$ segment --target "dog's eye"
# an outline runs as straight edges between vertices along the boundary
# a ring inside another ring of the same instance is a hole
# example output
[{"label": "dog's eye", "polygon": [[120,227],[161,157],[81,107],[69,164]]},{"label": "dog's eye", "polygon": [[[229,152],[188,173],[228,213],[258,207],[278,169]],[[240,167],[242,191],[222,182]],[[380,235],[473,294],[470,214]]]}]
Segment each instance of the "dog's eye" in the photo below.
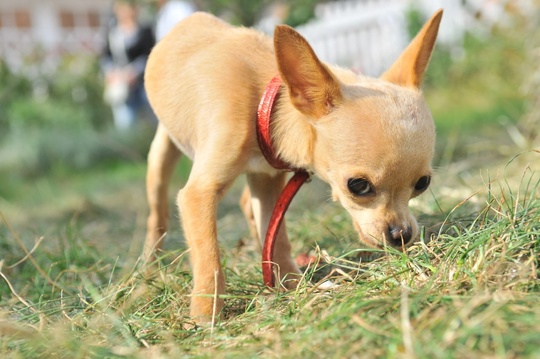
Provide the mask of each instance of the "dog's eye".
[{"label": "dog's eye", "polygon": [[350,192],[356,196],[363,196],[374,193],[372,186],[369,181],[366,180],[361,178],[352,178],[347,181],[347,186]]},{"label": "dog's eye", "polygon": [[417,182],[415,185],[415,190],[419,192],[426,190],[430,184],[431,180],[431,177],[429,176],[422,176]]}]

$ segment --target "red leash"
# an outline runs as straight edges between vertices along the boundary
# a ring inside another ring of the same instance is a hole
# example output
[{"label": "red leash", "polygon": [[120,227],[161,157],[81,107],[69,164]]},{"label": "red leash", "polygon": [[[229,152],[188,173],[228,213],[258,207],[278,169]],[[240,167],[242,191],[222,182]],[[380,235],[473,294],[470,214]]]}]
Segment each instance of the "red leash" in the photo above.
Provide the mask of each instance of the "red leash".
[{"label": "red leash", "polygon": [[274,208],[264,242],[262,254],[262,265],[263,277],[265,285],[269,287],[275,287],[275,279],[273,269],[273,255],[276,238],[285,213],[295,195],[304,182],[310,178],[309,173],[302,169],[294,169],[277,157],[272,144],[270,132],[270,124],[272,108],[282,82],[279,76],[275,76],[270,82],[266,88],[258,108],[257,129],[257,136],[260,148],[265,158],[274,168],[296,172],[284,188]]}]

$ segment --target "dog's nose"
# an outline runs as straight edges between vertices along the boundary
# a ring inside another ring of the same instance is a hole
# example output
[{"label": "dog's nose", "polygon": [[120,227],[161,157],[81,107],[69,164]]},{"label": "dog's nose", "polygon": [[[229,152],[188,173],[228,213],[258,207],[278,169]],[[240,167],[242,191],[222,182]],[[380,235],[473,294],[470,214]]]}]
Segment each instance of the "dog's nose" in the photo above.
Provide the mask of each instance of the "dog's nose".
[{"label": "dog's nose", "polygon": [[392,246],[399,247],[408,243],[412,238],[412,230],[410,226],[402,227],[392,226],[388,226],[388,232],[387,237],[389,242]]}]

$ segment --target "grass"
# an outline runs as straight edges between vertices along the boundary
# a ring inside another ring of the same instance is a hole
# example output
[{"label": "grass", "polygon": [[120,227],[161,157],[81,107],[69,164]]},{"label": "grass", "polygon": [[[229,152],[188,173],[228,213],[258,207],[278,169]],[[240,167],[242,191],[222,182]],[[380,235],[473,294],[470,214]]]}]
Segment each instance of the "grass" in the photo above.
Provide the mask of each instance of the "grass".
[{"label": "grass", "polygon": [[[421,240],[404,254],[389,250],[384,257],[360,247],[347,213],[330,201],[326,186],[315,180],[302,189],[288,211],[287,224],[295,254],[308,253],[317,257],[321,266],[306,268],[304,279],[296,291],[275,292],[263,287],[259,255],[236,203],[244,181],[236,183],[219,208],[219,234],[227,283],[225,320],[214,326],[194,326],[188,315],[192,275],[175,208],[171,203],[171,228],[158,269],[152,273],[141,272],[137,258],[142,249],[146,216],[142,154],[149,143],[144,131],[129,138],[114,133],[61,131],[53,127],[5,135],[0,157],[0,358],[256,358],[535,358],[540,357],[540,257],[540,156],[534,111],[530,111],[528,128],[518,121],[525,110],[524,101],[515,89],[522,85],[522,42],[499,32],[486,43],[467,38],[468,58],[453,64],[435,54],[427,79],[426,95],[439,129],[436,173],[430,191],[410,203],[424,229]],[[183,159],[174,178],[171,194],[185,182],[189,163]],[[57,114],[44,104],[33,111],[44,116],[44,124],[50,123],[46,115]],[[19,106],[21,116],[27,112],[26,106]],[[103,158],[116,159],[102,166]],[[72,123],[68,112],[65,123]]]},{"label": "grass", "polygon": [[[227,279],[225,321],[215,326],[195,327],[188,317],[191,274],[185,249],[177,243],[161,258],[161,268],[151,275],[141,274],[135,261],[141,242],[121,243],[143,234],[144,228],[136,223],[122,224],[125,218],[111,216],[125,201],[124,196],[142,181],[142,168],[120,169],[109,174],[107,194],[88,199],[95,207],[79,210],[79,218],[62,218],[57,232],[31,242],[31,231],[20,235],[3,212],[4,227],[0,232],[3,257],[0,266],[0,356],[8,358],[81,358],[274,357],[395,357],[444,358],[467,357],[537,357],[540,353],[537,344],[540,339],[539,253],[540,249],[540,181],[536,167],[539,153],[528,152],[509,162],[499,178],[493,178],[450,211],[438,208],[450,204],[434,196],[414,204],[431,223],[441,223],[426,230],[428,234],[405,254],[390,251],[386,256],[370,261],[361,261],[356,240],[347,216],[322,195],[318,198],[304,194],[293,205],[289,226],[295,253],[310,251],[320,259],[323,268],[306,270],[305,279],[295,292],[276,293],[263,287],[258,254],[246,239],[248,229],[232,230],[237,225],[225,214],[218,226],[224,227],[223,258]],[[108,220],[124,228],[111,237],[95,238],[101,232],[91,227]],[[73,187],[89,187],[87,181],[94,181],[82,175],[73,179]],[[108,196],[121,200],[114,209],[105,209]],[[329,279],[336,285],[324,290],[320,284]],[[99,242],[118,241],[118,250]],[[135,207],[143,205],[144,199],[133,199]],[[127,188],[115,187],[121,177]],[[227,200],[221,213],[229,213],[229,204]],[[237,195],[241,188],[240,182],[232,191]],[[315,192],[319,192],[320,183],[313,183]],[[306,206],[316,209],[307,213],[302,208]],[[97,190],[90,187],[86,196]],[[246,245],[237,245],[241,237]],[[176,183],[185,180],[179,175]]]}]

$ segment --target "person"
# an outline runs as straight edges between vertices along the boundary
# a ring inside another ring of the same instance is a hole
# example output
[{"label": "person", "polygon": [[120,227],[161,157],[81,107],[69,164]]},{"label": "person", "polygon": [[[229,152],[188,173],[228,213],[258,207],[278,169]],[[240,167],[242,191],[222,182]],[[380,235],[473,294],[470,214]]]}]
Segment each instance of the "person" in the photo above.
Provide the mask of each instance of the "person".
[{"label": "person", "polygon": [[101,63],[105,79],[105,86],[104,99],[111,105],[115,127],[120,130],[125,130],[133,126],[137,119],[143,112],[152,113],[146,95],[144,87],[144,72],[148,56],[155,43],[155,38],[151,27],[142,25],[138,21],[138,12],[134,0],[117,0],[114,4],[114,22],[107,32],[106,43],[102,56]]},{"label": "person", "polygon": [[155,32],[157,41],[161,40],[177,23],[196,11],[195,7],[189,1],[171,0],[157,0],[157,4],[159,8],[156,21],[156,28]]}]

